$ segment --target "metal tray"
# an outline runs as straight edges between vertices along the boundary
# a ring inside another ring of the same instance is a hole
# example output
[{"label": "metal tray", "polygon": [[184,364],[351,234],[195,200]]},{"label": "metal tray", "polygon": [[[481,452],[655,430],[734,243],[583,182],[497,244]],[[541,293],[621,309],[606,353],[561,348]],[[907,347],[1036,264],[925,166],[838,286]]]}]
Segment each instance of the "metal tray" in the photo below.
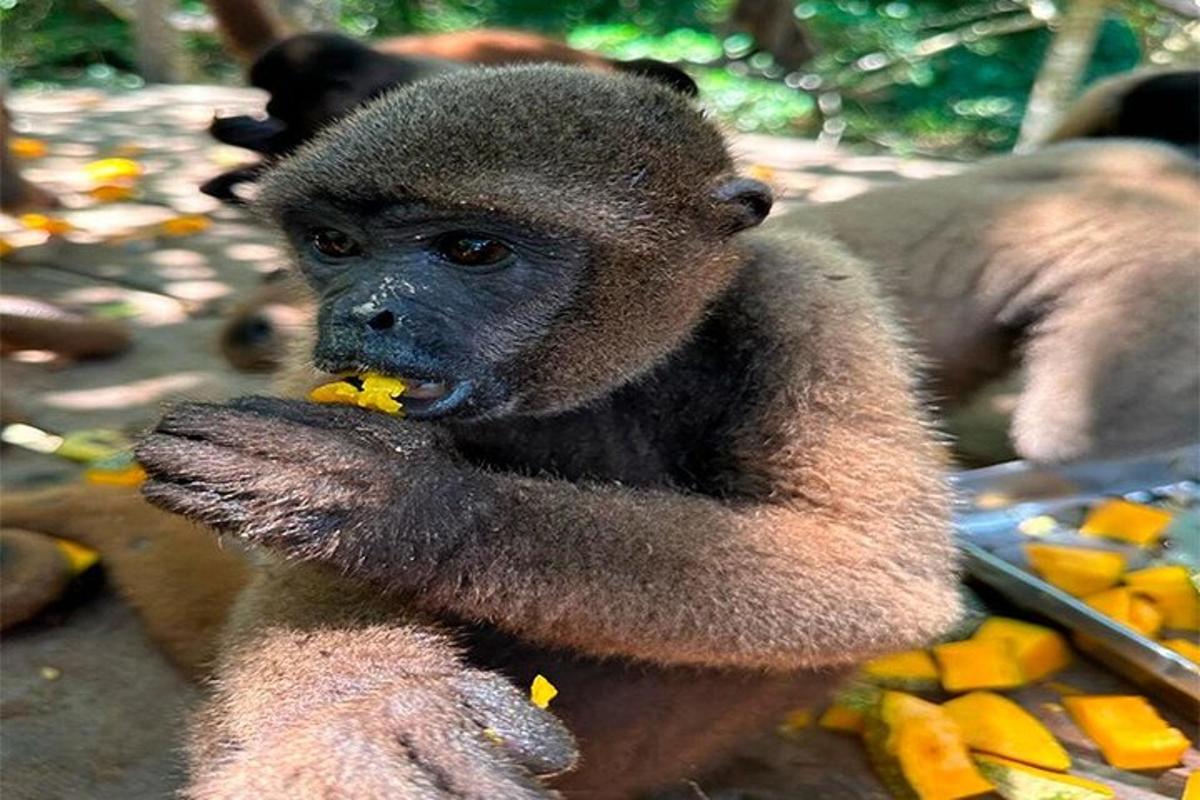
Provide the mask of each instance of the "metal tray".
[{"label": "metal tray", "polygon": [[[1067,628],[1091,638],[1092,643],[1087,652],[1127,678],[1192,711],[1200,709],[1200,666],[1146,637],[1114,621],[1006,558],[1018,544],[1031,539],[1018,528],[1022,522],[1036,516],[1071,517],[1102,497],[1122,496],[1142,500],[1150,491],[1184,489],[1193,494],[1200,484],[1200,444],[1141,458],[1077,464],[1054,469],[1017,461],[957,474],[953,479],[957,492],[956,527],[968,574],[999,592],[1016,606],[1045,616]],[[1185,528],[1183,536],[1177,534],[1170,560],[1200,567],[1200,533]],[[1148,557],[1140,548],[1109,545],[1130,555],[1134,567]]]}]

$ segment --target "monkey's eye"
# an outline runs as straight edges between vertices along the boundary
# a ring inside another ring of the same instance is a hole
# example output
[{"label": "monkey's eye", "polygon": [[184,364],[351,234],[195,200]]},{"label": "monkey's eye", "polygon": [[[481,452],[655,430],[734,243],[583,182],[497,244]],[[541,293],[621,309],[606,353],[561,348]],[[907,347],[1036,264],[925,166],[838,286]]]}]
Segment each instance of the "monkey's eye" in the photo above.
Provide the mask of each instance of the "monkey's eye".
[{"label": "monkey's eye", "polygon": [[322,256],[334,259],[343,259],[356,256],[361,253],[361,249],[358,245],[347,233],[331,228],[313,230],[309,234],[309,242],[311,247]]},{"label": "monkey's eye", "polygon": [[434,248],[440,257],[454,264],[464,266],[490,266],[505,260],[513,251],[501,241],[486,236],[463,232],[454,232],[439,236],[434,241]]}]

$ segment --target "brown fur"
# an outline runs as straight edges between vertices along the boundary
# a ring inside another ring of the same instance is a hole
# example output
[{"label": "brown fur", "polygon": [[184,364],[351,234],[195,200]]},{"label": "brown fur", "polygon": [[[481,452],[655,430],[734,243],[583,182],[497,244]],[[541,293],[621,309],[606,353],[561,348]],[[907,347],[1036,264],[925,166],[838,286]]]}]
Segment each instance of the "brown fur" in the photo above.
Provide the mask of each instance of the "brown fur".
[{"label": "brown fur", "polygon": [[79,484],[48,489],[6,493],[3,498],[3,525],[77,541],[101,553],[105,571],[126,601],[138,612],[150,636],[177,666],[194,679],[202,677],[213,667],[220,630],[226,623],[235,598],[248,579],[247,565],[237,549],[223,549],[211,536],[183,518],[162,512],[146,503],[136,490]]},{"label": "brown fur", "polygon": [[29,620],[60,596],[70,577],[69,563],[52,538],[38,533],[12,527],[7,520],[0,532],[0,631]]},{"label": "brown fur", "polygon": [[[563,692],[553,707],[580,743],[581,765],[553,784],[576,797],[626,797],[700,772],[730,746],[794,704],[813,701],[849,666],[875,653],[922,644],[954,622],[959,608],[941,449],[930,435],[912,391],[911,361],[863,265],[818,239],[779,233],[733,236],[765,215],[763,187],[735,176],[722,140],[685,99],[639,78],[542,67],[464,73],[399,90],[339,125],[272,172],[264,188],[264,210],[280,219],[304,212],[337,225],[333,210],[415,200],[452,216],[470,208],[555,234],[550,292],[533,295],[493,323],[491,295],[436,295],[415,302],[376,265],[328,296],[324,327],[391,302],[409,326],[471,324],[471,338],[447,341],[481,388],[467,417],[403,422],[357,410],[251,398],[226,406],[185,406],[171,411],[139,449],[153,501],[273,549],[237,609],[214,700],[196,733],[194,797],[283,796],[504,796],[529,789],[506,757],[446,733],[471,730],[455,680],[491,669],[523,686],[540,671]],[[408,290],[434,292],[449,271]],[[477,310],[468,318],[446,313],[455,302]],[[430,768],[443,785],[428,791]]]},{"label": "brown fur", "polygon": [[[379,51],[391,55],[416,57],[485,65],[548,62],[580,65],[595,68],[607,68],[609,61],[601,56],[572,48],[552,38],[527,31],[504,29],[480,29],[439,33],[415,34],[376,40],[372,45]],[[267,48],[290,35],[288,28],[267,0],[207,0],[223,39],[234,54],[245,61],[251,61]]]},{"label": "brown fur", "polygon": [[1200,101],[1200,70],[1192,69],[1147,69],[1124,73],[1099,81],[1088,88],[1071,106],[1055,128],[1046,138],[1045,144],[1076,139],[1117,137],[1158,139],[1179,146],[1189,148],[1193,155],[1200,155],[1200,122],[1197,118]]},{"label": "brown fur", "polygon": [[1200,395],[1200,230],[1195,223],[1200,194],[1196,162],[1160,145],[1116,140],[1108,143],[1066,143],[1029,156],[995,158],[961,175],[886,187],[840,203],[807,207],[789,216],[789,225],[833,234],[853,251],[879,265],[880,276],[933,369],[934,396],[955,406],[969,400],[975,391],[1019,362],[1025,378],[1013,415],[1012,439],[1020,456],[1043,461],[1112,456],[1200,439],[1195,399]]}]

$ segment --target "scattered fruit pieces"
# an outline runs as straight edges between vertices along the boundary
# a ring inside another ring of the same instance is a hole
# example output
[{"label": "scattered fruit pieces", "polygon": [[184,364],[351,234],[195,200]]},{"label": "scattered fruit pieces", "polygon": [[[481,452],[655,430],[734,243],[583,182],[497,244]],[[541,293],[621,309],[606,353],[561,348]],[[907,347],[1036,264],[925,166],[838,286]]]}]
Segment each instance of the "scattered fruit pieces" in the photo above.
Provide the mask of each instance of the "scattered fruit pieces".
[{"label": "scattered fruit pieces", "polygon": [[897,797],[921,800],[950,800],[971,797],[991,791],[993,787],[974,766],[958,726],[942,707],[903,692],[884,691],[877,707],[868,717],[864,740],[873,765],[883,781]]},{"label": "scattered fruit pieces", "polygon": [[29,137],[14,137],[9,140],[9,150],[16,158],[29,160],[41,158],[47,155],[49,150],[48,145],[42,140]]},{"label": "scattered fruit pieces", "polygon": [[910,691],[935,690],[939,684],[939,675],[937,667],[929,652],[922,650],[911,650],[886,655],[868,661],[863,668],[863,674],[866,679],[879,686]]},{"label": "scattered fruit pieces", "polygon": [[810,709],[800,708],[787,713],[782,721],[777,728],[778,733],[785,736],[793,736],[810,726],[813,720],[813,715]]},{"label": "scattered fruit pieces", "polygon": [[1190,744],[1182,732],[1168,725],[1146,699],[1140,696],[1095,695],[1063,697],[1063,703],[1079,727],[1097,744],[1108,763],[1115,767],[1132,770],[1169,768],[1177,765]]},{"label": "scattered fruit pieces", "polygon": [[1123,554],[1111,551],[1038,543],[1030,543],[1023,546],[1025,554],[1034,570],[1048,582],[1073,595],[1081,597],[1101,591],[1117,584],[1125,570],[1126,560]]},{"label": "scattered fruit pieces", "polygon": [[823,728],[835,731],[856,734],[861,734],[865,726],[865,714],[861,711],[846,705],[836,703],[827,708],[818,720],[818,725]]},{"label": "scattered fruit pieces", "polygon": [[130,186],[118,184],[102,184],[91,189],[86,193],[98,202],[116,202],[130,199],[134,194],[134,189]]},{"label": "scattered fruit pieces", "polygon": [[136,178],[142,174],[141,166],[135,161],[125,158],[107,158],[91,162],[83,167],[84,171],[91,180],[96,183],[105,183]]},{"label": "scattered fruit pieces", "polygon": [[973,638],[977,640],[999,640],[1008,642],[1024,677],[1028,681],[1038,681],[1067,666],[1071,660],[1070,649],[1064,637],[1053,629],[1020,620],[1002,617],[989,617],[978,629]]},{"label": "scattered fruit pieces", "polygon": [[100,554],[93,549],[72,541],[55,537],[54,542],[56,546],[66,559],[73,575],[80,575],[100,560]]},{"label": "scattered fruit pieces", "polygon": [[1086,603],[1110,618],[1137,631],[1150,638],[1157,634],[1162,625],[1162,615],[1150,602],[1136,595],[1127,587],[1116,587],[1084,598]]},{"label": "scattered fruit pieces", "polygon": [[182,237],[197,234],[209,228],[212,224],[210,219],[202,215],[182,215],[159,223],[158,229],[161,234],[172,237]]},{"label": "scattered fruit pieces", "polygon": [[984,777],[995,785],[995,791],[1005,800],[1108,800],[1115,797],[1114,791],[1104,784],[1063,773],[1049,771],[1000,757],[980,754],[973,757]]},{"label": "scattered fruit pieces", "polygon": [[1192,583],[1188,569],[1180,565],[1168,565],[1132,571],[1125,576],[1125,581],[1135,594],[1146,596],[1160,613],[1165,627],[1189,630],[1200,630],[1200,595]]},{"label": "scattered fruit pieces", "polygon": [[147,475],[143,467],[136,464],[133,464],[114,469],[98,467],[88,468],[84,473],[84,480],[90,484],[128,487],[139,486],[146,480]]},{"label": "scattered fruit pieces", "polygon": [[550,681],[540,674],[537,674],[532,681],[530,689],[530,700],[533,705],[542,709],[546,709],[550,703],[558,694],[558,690]]},{"label": "scattered fruit pieces", "polygon": [[1160,540],[1173,519],[1173,515],[1168,511],[1121,499],[1113,499],[1101,503],[1092,508],[1079,529],[1082,535],[1111,538],[1142,546],[1152,545]]},{"label": "scattered fruit pieces", "polygon": [[1009,758],[1028,764],[1054,770],[1065,770],[1071,767],[1070,757],[1052,733],[1035,717],[1012,700],[991,692],[976,691],[948,701],[941,706],[959,726],[966,745],[972,750]]},{"label": "scattered fruit pieces", "polygon": [[1200,800],[1200,769],[1192,771],[1187,778],[1183,795],[1182,800]]},{"label": "scattered fruit pieces", "polygon": [[371,409],[394,415],[402,414],[402,404],[397,400],[407,389],[403,381],[374,373],[367,373],[361,376],[346,378],[338,381],[321,385],[311,390],[308,396],[314,402],[329,404],[355,405],[362,408]]},{"label": "scattered fruit pieces", "polygon": [[947,691],[958,692],[976,689],[1001,689],[1019,686],[1027,682],[1011,645],[1006,641],[998,639],[974,639],[938,645],[933,648],[934,655],[940,668],[942,685]]},{"label": "scattered fruit pieces", "polygon": [[1179,638],[1162,640],[1162,645],[1176,652],[1197,664],[1200,664],[1200,645],[1187,639]]},{"label": "scattered fruit pieces", "polygon": [[1018,525],[1018,529],[1027,536],[1043,536],[1052,532],[1058,528],[1058,522],[1052,517],[1044,515],[1040,515],[1023,520]]},{"label": "scattered fruit pieces", "polygon": [[21,224],[28,229],[42,231],[53,236],[61,236],[74,230],[74,226],[69,222],[63,219],[38,213],[25,213],[18,218]]}]

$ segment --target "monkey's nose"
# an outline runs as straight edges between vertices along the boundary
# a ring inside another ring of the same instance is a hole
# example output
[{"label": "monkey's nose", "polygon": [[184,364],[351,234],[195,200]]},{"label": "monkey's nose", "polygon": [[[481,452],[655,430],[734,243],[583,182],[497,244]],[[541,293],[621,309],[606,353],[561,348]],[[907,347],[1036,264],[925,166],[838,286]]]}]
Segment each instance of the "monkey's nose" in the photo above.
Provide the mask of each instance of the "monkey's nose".
[{"label": "monkey's nose", "polygon": [[396,321],[395,315],[389,310],[384,310],[370,319],[366,324],[373,330],[378,331],[382,331],[390,329],[395,325]]}]

